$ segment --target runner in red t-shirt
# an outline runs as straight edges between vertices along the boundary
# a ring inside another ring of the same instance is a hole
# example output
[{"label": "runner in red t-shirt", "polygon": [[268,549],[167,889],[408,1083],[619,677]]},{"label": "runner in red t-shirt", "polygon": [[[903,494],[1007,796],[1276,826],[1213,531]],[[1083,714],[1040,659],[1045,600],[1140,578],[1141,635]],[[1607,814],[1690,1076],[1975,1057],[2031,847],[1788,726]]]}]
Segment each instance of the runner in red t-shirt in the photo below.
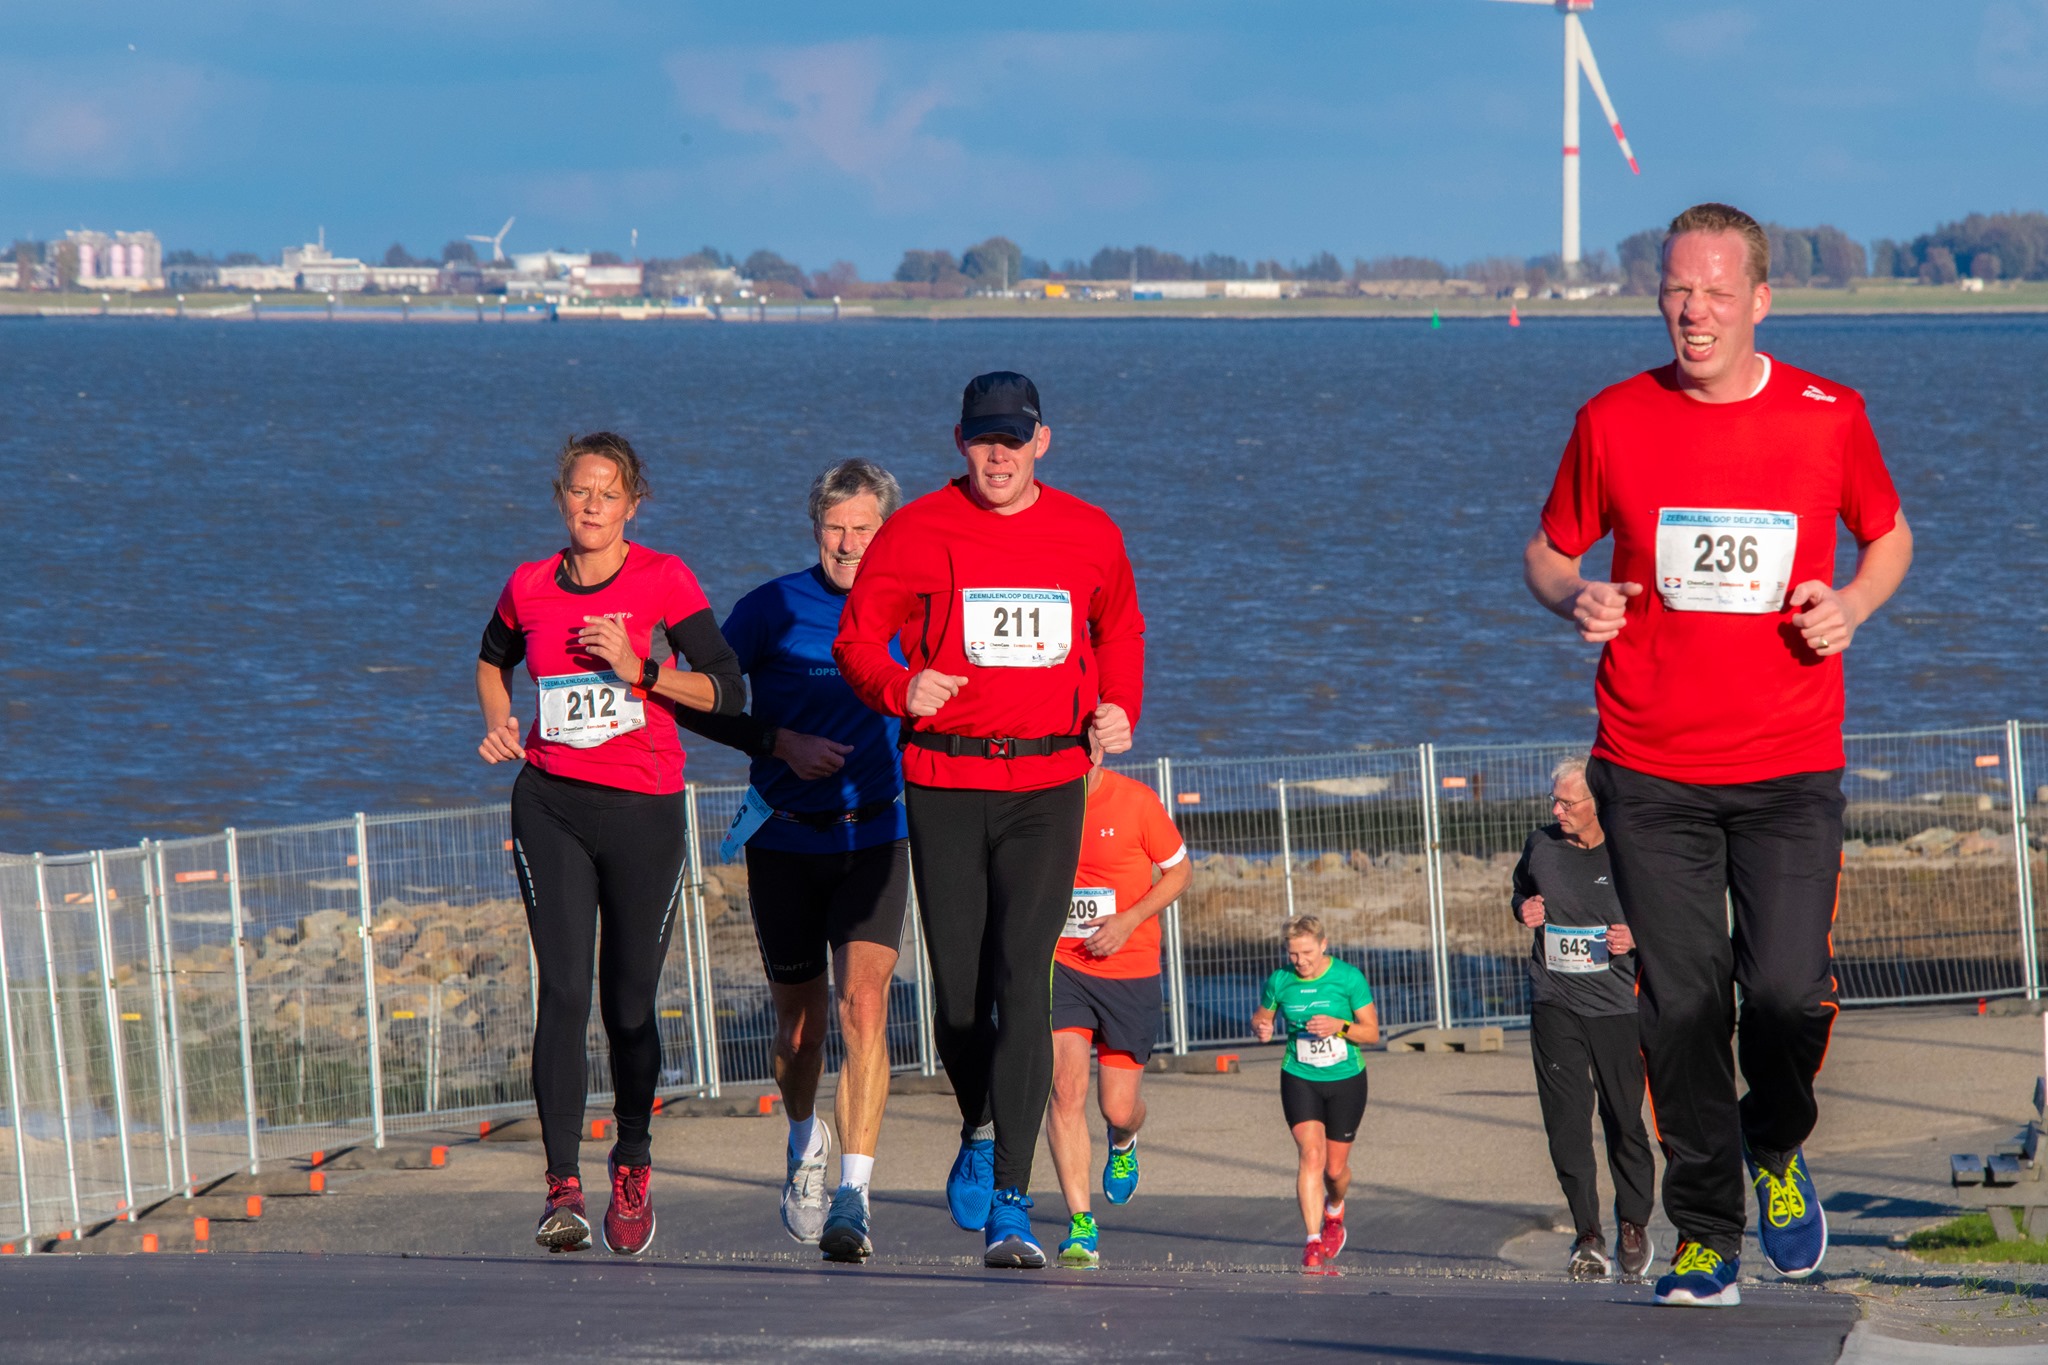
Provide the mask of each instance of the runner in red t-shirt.
[{"label": "runner in red t-shirt", "polygon": [[1148,785],[1097,766],[1088,774],[1088,796],[1071,906],[1056,952],[1052,980],[1053,1082],[1045,1132],[1070,1215],[1069,1235],[1059,1249],[1060,1264],[1081,1267],[1099,1265],[1098,1231],[1088,1194],[1091,1147],[1085,1112],[1091,1049],[1099,1062],[1098,1105],[1107,1127],[1108,1155],[1102,1173],[1102,1187],[1111,1204],[1124,1205],[1135,1194],[1139,1178],[1136,1138],[1146,1116],[1138,1085],[1156,1039],[1162,1004],[1159,913],[1183,894],[1192,878],[1186,846],[1157,794]]},{"label": "runner in red t-shirt", "polygon": [[968,474],[896,512],[874,538],[843,612],[833,654],[847,683],[872,709],[905,718],[900,737],[915,887],[935,981],[934,1034],[962,1115],[962,1145],[948,1179],[948,1203],[957,1226],[984,1231],[987,1265],[1038,1268],[1047,1260],[1030,1232],[1028,1182],[1053,1070],[1047,983],[1054,949],[1071,902],[1091,755],[1127,751],[1142,699],[1143,622],[1121,533],[1104,511],[1037,481],[1034,471],[1051,444],[1034,384],[1021,374],[999,370],[969,382],[954,437]]},{"label": "runner in red t-shirt", "polygon": [[[603,1220],[604,1242],[616,1254],[640,1255],[653,1239],[650,1123],[661,1059],[655,997],[681,890],[686,841],[681,748],[673,708],[733,714],[746,696],[740,670],[693,575],[681,560],[626,541],[625,529],[647,491],[640,460],[624,437],[601,432],[571,440],[560,453],[554,494],[572,543],[557,554],[515,569],[484,632],[475,683],[487,729],[478,751],[487,763],[525,760],[510,797],[514,867],[525,903],[538,977],[532,1077],[547,1161],[547,1197],[535,1240],[555,1251],[583,1250],[591,1240],[578,1163],[586,1095],[586,1044],[594,966],[611,1060],[617,1139],[608,1161],[612,1197]],[[523,661],[537,685],[537,712],[523,743],[510,692],[515,668]]]},{"label": "runner in red t-shirt", "polygon": [[[1733,1305],[1745,1217],[1744,1162],[1760,1201],[1759,1237],[1767,1259],[1786,1276],[1810,1275],[1826,1252],[1826,1221],[1800,1148],[1816,1122],[1814,1086],[1836,1010],[1830,938],[1842,846],[1842,651],[1905,577],[1913,544],[1858,393],[1755,351],[1755,328],[1770,308],[1768,239],[1753,218],[1724,204],[1702,204],[1674,219],[1662,249],[1661,303],[1676,361],[1606,389],[1580,410],[1524,567],[1532,594],[1603,649],[1596,685],[1600,728],[1586,775],[1608,833],[1616,888],[1640,953],[1640,1021],[1650,1094],[1666,1159],[1664,1206],[1681,1235],[1671,1270],[1655,1286],[1658,1303]],[[1832,587],[1838,519],[1859,545],[1858,568],[1847,586]],[[1612,581],[1586,582],[1580,558],[1606,534],[1614,537]],[[1741,986],[1740,1058],[1748,1090],[1738,1104],[1732,1050],[1734,985]]]}]

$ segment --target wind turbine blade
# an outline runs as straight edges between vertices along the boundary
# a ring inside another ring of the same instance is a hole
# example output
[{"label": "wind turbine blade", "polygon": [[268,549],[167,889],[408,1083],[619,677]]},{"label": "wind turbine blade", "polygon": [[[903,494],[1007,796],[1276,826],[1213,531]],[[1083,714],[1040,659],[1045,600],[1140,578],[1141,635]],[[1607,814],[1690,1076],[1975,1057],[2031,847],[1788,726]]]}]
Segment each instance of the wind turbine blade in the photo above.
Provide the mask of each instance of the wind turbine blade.
[{"label": "wind turbine blade", "polygon": [[1578,46],[1580,65],[1612,129],[1620,148],[1633,173],[1640,174],[1639,167],[1625,135],[1612,102],[1601,78],[1590,43],[1582,29]]},{"label": "wind turbine blade", "polygon": [[507,234],[516,221],[516,217],[508,217],[506,223],[502,226],[497,236],[500,240]]}]

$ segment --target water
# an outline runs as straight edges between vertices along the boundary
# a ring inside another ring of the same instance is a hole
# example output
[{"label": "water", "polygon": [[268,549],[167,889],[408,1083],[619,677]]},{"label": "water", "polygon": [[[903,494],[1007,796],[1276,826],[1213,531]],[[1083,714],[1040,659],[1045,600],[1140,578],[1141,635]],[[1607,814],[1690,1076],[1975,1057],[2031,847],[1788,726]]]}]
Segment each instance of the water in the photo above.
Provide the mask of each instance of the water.
[{"label": "water", "polygon": [[[1150,663],[1139,754],[1263,754],[1407,743],[1589,737],[1593,653],[1522,591],[1518,559],[1580,400],[1665,355],[1659,323],[1649,319],[1422,324],[1390,321],[868,324],[740,328],[676,324],[436,327],[138,322],[0,322],[0,513],[15,565],[0,613],[7,711],[0,746],[0,849],[75,849],[183,833],[503,798],[513,774],[475,759],[474,647],[507,571],[563,542],[546,494],[554,447],[572,430],[627,432],[650,463],[656,494],[636,522],[636,538],[686,558],[721,611],[756,582],[811,561],[802,494],[816,469],[847,454],[880,459],[917,493],[957,472],[949,431],[963,380],[984,368],[1017,367],[1037,378],[1055,436],[1044,477],[1108,507],[1125,528],[1149,625]],[[1851,728],[1865,731],[2046,718],[2048,535],[2048,318],[1791,319],[1767,324],[1767,347],[1865,392],[1921,547],[1914,576],[1849,657]],[[729,781],[742,764],[706,743],[692,751],[693,775]]]}]

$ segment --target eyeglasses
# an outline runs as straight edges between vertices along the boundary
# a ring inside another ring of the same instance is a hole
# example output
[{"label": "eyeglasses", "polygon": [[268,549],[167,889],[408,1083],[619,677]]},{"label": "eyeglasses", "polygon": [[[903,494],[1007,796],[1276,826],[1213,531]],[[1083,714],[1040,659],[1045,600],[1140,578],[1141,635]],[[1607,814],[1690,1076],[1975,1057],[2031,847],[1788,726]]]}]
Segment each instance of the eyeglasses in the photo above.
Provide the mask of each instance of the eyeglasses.
[{"label": "eyeglasses", "polygon": [[1559,798],[1553,798],[1550,804],[1552,810],[1568,812],[1578,806],[1594,799],[1590,796],[1569,801]]}]

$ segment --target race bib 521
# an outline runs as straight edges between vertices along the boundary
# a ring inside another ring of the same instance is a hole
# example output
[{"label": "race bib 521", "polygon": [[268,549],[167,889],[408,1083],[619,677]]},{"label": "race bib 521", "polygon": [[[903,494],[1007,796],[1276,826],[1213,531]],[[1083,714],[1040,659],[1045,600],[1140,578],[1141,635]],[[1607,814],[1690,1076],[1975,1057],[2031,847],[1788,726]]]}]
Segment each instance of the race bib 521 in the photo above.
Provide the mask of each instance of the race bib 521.
[{"label": "race bib 521", "polygon": [[1783,606],[1789,593],[1798,535],[1798,516],[1790,512],[1757,510],[1666,508],[1659,511],[1656,542],[1657,589],[1667,610],[1757,614],[1775,613]]},{"label": "race bib 521", "polygon": [[1334,1067],[1346,1061],[1349,1055],[1348,1042],[1338,1034],[1320,1038],[1303,1033],[1294,1039],[1295,1059],[1301,1064],[1318,1068]]},{"label": "race bib 521", "polygon": [[644,703],[625,682],[609,671],[547,677],[537,679],[541,738],[577,748],[593,748],[619,735],[645,727]]},{"label": "race bib 521", "polygon": [[1064,661],[1072,646],[1072,605],[1070,592],[1053,589],[962,589],[963,642],[969,662],[981,667],[1051,667]]}]

